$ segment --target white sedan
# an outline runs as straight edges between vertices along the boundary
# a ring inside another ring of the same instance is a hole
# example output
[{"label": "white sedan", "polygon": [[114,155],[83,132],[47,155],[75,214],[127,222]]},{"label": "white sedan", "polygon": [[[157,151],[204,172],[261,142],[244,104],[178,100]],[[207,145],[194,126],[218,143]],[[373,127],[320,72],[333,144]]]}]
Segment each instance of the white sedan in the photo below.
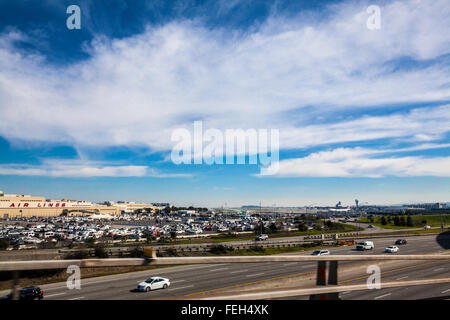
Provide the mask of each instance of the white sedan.
[{"label": "white sedan", "polygon": [[157,289],[165,289],[169,287],[170,285],[170,280],[166,278],[158,277],[151,277],[144,281],[139,283],[137,287],[138,291],[149,291]]},{"label": "white sedan", "polygon": [[317,256],[328,255],[330,254],[329,250],[314,250],[314,253],[313,251],[312,255]]},{"label": "white sedan", "polygon": [[390,246],[386,248],[385,251],[385,252],[392,253],[400,251],[398,250],[400,249],[396,246]]}]

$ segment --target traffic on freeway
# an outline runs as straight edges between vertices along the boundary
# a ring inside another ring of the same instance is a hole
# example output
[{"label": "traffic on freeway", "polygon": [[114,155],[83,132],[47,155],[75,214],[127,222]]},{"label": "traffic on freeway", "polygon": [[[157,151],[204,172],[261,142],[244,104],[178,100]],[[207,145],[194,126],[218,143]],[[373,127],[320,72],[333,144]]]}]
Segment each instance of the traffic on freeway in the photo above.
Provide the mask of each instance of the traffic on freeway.
[{"label": "traffic on freeway", "polygon": [[[54,300],[78,300],[111,299],[130,300],[163,299],[204,297],[209,295],[236,290],[265,290],[291,283],[301,286],[306,285],[314,286],[315,275],[317,265],[313,262],[294,262],[284,263],[271,262],[267,263],[238,263],[180,266],[163,268],[151,271],[142,271],[81,280],[81,289],[68,290],[65,283],[50,284],[40,286],[45,292],[45,299]],[[382,280],[395,280],[450,276],[449,262],[435,261],[415,261],[411,263],[399,262],[387,264],[380,264]],[[450,288],[449,284],[377,290],[343,293],[341,299],[417,299],[426,296],[430,298],[445,296]],[[419,236],[407,238],[409,243],[393,254],[418,254],[445,253],[442,243],[438,243],[435,236]],[[354,255],[377,254],[384,254],[386,247],[393,246],[400,239],[392,237],[373,240],[373,249],[360,251],[354,246],[346,246],[329,249],[329,254],[349,254]],[[362,263],[350,262],[340,262],[340,283],[362,283],[369,276],[365,271],[365,265],[358,267]],[[136,290],[147,280],[161,279],[162,288],[166,284],[165,290]],[[315,251],[307,251],[297,254],[310,255]],[[303,299],[308,297],[297,297]]]}]

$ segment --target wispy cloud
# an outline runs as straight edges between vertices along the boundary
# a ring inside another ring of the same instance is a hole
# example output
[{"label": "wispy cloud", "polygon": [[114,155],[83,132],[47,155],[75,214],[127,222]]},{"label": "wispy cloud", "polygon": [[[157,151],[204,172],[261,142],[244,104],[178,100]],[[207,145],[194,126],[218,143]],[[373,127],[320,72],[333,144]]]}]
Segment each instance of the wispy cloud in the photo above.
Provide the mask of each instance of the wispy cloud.
[{"label": "wispy cloud", "polygon": [[162,173],[157,170],[147,166],[117,165],[108,164],[89,161],[57,160],[45,160],[43,164],[39,165],[7,164],[0,165],[0,175],[38,176],[63,177],[76,177],[80,178],[95,177],[157,177],[161,178],[182,177],[187,177],[191,175],[179,174]]},{"label": "wispy cloud", "polygon": [[[425,176],[450,177],[450,157],[439,157],[429,158],[421,156],[389,156],[380,157],[381,154],[429,149],[434,147],[430,145],[423,145],[422,147],[406,148],[395,150],[378,150],[362,148],[340,148],[329,151],[324,151],[311,154],[305,157],[280,161],[279,165],[279,169],[275,176],[282,177],[366,177],[377,178],[389,176],[407,177],[416,176]],[[437,146],[433,148],[447,147],[449,145]]]}]

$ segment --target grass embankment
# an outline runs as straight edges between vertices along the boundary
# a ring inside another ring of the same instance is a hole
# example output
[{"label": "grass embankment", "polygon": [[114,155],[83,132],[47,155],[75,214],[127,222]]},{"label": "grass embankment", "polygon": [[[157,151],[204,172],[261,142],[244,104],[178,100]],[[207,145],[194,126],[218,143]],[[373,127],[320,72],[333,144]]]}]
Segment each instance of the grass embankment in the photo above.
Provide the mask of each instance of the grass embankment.
[{"label": "grass embankment", "polygon": [[[390,220],[387,215],[383,217],[387,220],[385,225],[382,224],[382,217],[375,217],[371,218],[365,217],[360,219],[359,222],[367,224],[371,224],[382,228],[389,229],[394,229],[398,230],[416,228],[422,228],[426,225],[433,227],[441,227],[441,219],[445,226],[450,223],[450,214],[442,214],[442,217],[439,213],[439,215],[411,215],[412,225],[395,225],[394,216],[390,216]],[[404,215],[403,216],[406,222],[408,216]],[[402,217],[401,215],[398,217]]]}]

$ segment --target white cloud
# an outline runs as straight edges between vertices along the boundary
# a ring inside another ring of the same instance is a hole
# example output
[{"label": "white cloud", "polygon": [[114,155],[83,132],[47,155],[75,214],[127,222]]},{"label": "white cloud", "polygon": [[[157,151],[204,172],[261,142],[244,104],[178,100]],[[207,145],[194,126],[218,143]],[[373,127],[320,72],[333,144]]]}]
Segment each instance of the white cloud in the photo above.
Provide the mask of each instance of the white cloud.
[{"label": "white cloud", "polygon": [[309,125],[297,128],[293,127],[288,127],[280,130],[281,148],[287,148],[294,149],[333,143],[346,142],[352,142],[391,138],[407,140],[414,142],[430,141],[444,139],[446,134],[450,129],[450,104],[441,106],[424,108],[418,108],[406,113],[400,112],[384,116],[368,116],[359,118],[354,120],[338,121],[329,124]]},{"label": "white cloud", "polygon": [[42,165],[28,165],[14,164],[0,165],[0,175],[40,176],[61,177],[79,177],[83,178],[88,177],[143,177],[145,176],[165,178],[176,177],[184,177],[189,176],[184,174],[171,174],[161,173],[154,169],[144,166],[134,166],[114,165],[89,161],[57,160],[46,160]]},{"label": "white cloud", "polygon": [[[449,65],[433,64],[421,69],[392,70],[389,61],[409,57],[422,61],[450,53],[450,33],[442,31],[450,29],[448,0],[391,2],[382,8],[382,30],[373,31],[366,28],[368,2],[356,2],[332,7],[334,11],[329,20],[322,18],[312,19],[302,13],[290,20],[278,15],[272,17],[258,29],[233,36],[220,29],[211,30],[193,22],[175,22],[159,27],[149,28],[142,34],[120,40],[96,39],[89,47],[90,59],[68,67],[50,66],[42,56],[24,56],[14,49],[10,38],[21,36],[8,34],[0,38],[0,135],[9,139],[67,143],[81,148],[85,146],[103,147],[120,145],[147,146],[154,150],[170,150],[173,144],[169,139],[174,128],[192,125],[193,119],[203,118],[208,126],[223,130],[227,128],[280,128],[281,148],[295,148],[335,142],[366,140],[392,137],[399,138],[436,139],[448,132],[449,106],[436,107],[406,114],[376,117],[366,117],[320,125],[309,125],[311,118],[305,114],[301,116],[288,116],[292,110],[313,105],[316,113],[326,112],[353,111],[358,118],[359,109],[387,104],[445,100],[450,98],[448,83]],[[439,122],[438,113],[443,117]]]},{"label": "white cloud", "polygon": [[[302,158],[291,159],[280,161],[279,165],[279,169],[276,176],[281,177],[369,177],[376,178],[388,176],[410,177],[411,176],[427,176],[450,177],[450,157],[442,157],[428,158],[420,156],[411,156],[375,157],[375,155],[403,151],[410,151],[410,148],[395,150],[376,150],[361,148],[340,148],[330,151],[325,151],[314,153]],[[424,146],[411,149],[415,150],[427,149],[434,148],[431,145],[422,145]],[[446,145],[434,147],[445,147]]]}]

